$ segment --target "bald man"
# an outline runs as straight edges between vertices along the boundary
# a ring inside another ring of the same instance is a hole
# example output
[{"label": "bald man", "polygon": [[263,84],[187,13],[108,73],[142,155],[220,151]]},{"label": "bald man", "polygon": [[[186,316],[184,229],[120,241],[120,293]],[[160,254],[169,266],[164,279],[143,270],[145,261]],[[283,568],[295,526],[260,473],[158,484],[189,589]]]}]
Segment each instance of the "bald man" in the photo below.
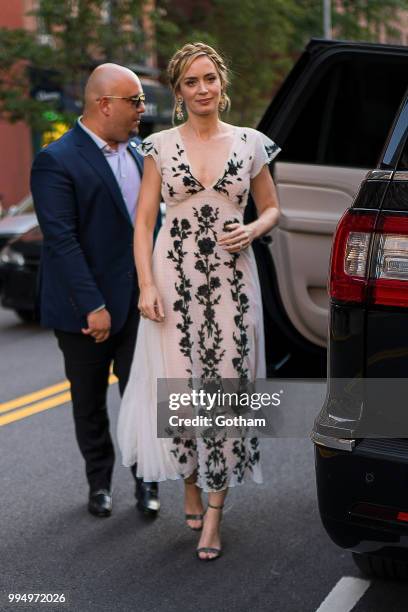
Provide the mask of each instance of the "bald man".
[{"label": "bald man", "polygon": [[[135,345],[138,322],[138,288],[133,255],[133,224],[144,159],[136,152],[138,127],[144,110],[144,96],[139,78],[130,69],[111,63],[98,66],[90,76],[85,88],[84,114],[72,129],[37,155],[32,168],[31,185],[35,208],[44,237],[40,276],[40,309],[42,326],[53,328],[64,357],[66,376],[70,380],[76,438],[84,460],[89,488],[88,511],[98,517],[110,516],[112,509],[112,474],[114,462],[114,449],[110,433],[106,401],[110,367],[119,380],[119,391],[122,396],[127,383]],[[157,484],[136,479],[136,497],[139,510],[154,516],[159,508]],[[72,500],[67,495],[67,506]]]}]

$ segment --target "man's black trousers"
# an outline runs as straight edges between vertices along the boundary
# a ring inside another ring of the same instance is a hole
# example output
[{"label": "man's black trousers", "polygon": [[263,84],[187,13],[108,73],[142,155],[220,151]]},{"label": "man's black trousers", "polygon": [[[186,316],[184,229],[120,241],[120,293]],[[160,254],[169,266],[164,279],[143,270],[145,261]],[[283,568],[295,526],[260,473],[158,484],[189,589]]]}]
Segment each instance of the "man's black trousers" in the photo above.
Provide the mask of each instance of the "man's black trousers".
[{"label": "man's black trousers", "polygon": [[70,380],[76,436],[80,450],[85,460],[87,477],[91,491],[102,489],[111,489],[111,481],[115,455],[109,428],[109,420],[107,410],[107,392],[110,367],[113,362],[113,373],[119,378],[119,392],[122,397],[128,380],[135,347],[139,315],[136,305],[131,308],[127,321],[120,331],[101,343],[96,343],[92,337],[86,335],[55,330],[59,346],[64,356],[66,377]]}]

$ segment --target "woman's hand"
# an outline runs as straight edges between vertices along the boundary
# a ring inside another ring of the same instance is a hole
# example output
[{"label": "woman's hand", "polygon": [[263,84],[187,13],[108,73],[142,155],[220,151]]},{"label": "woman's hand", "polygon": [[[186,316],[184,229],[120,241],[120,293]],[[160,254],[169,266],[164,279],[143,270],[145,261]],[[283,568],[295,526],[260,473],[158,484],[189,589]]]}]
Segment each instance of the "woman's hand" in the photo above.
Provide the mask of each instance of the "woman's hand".
[{"label": "woman's hand", "polygon": [[228,252],[233,253],[239,252],[249,247],[255,236],[252,228],[250,225],[246,225],[236,222],[228,224],[230,230],[220,235],[218,242],[218,244]]},{"label": "woman's hand", "polygon": [[161,322],[165,319],[163,304],[157,288],[153,285],[145,287],[141,287],[138,306],[141,316],[157,322]]}]

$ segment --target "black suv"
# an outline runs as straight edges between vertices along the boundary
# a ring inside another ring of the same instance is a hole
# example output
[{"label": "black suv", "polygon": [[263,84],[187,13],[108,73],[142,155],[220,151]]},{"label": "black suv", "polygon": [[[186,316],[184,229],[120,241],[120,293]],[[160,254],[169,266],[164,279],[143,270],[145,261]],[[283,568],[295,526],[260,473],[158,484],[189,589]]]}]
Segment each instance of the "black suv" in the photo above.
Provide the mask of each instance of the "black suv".
[{"label": "black suv", "polygon": [[[365,110],[366,116],[356,135],[354,109],[342,126],[344,141],[356,161],[373,162],[351,206],[344,212],[335,232],[331,255],[329,292],[328,390],[324,406],[316,420],[312,434],[315,445],[316,473],[320,514],[326,530],[335,543],[352,551],[356,563],[363,572],[381,577],[408,578],[408,235],[408,94],[403,92],[407,85],[408,48],[389,48],[385,51],[379,49],[369,54],[365,71],[361,72],[362,82],[354,81],[356,98],[364,88],[371,97]],[[399,107],[390,126],[390,115],[399,97]]]},{"label": "black suv", "polygon": [[[269,237],[254,244],[263,294],[268,371],[269,377],[323,377],[328,364],[327,398],[311,432],[315,447],[318,500],[323,524],[334,543],[351,550],[360,570],[380,576],[408,577],[408,417],[408,326],[408,110],[407,87],[408,47],[312,40],[272,101],[258,127],[283,148],[272,168],[281,206],[281,221]],[[330,251],[332,255],[328,297],[327,291]]]}]

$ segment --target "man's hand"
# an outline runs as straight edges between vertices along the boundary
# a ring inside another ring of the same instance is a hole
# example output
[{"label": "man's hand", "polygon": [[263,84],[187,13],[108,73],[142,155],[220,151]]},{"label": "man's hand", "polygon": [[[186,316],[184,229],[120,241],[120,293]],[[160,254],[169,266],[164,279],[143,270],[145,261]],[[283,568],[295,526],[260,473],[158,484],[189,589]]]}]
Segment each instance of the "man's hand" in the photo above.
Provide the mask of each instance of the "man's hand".
[{"label": "man's hand", "polygon": [[87,335],[91,335],[94,339],[96,343],[105,342],[103,341],[107,340],[110,334],[111,322],[111,318],[109,313],[105,307],[104,309],[88,314],[87,317],[88,328],[81,330],[83,334]]}]

